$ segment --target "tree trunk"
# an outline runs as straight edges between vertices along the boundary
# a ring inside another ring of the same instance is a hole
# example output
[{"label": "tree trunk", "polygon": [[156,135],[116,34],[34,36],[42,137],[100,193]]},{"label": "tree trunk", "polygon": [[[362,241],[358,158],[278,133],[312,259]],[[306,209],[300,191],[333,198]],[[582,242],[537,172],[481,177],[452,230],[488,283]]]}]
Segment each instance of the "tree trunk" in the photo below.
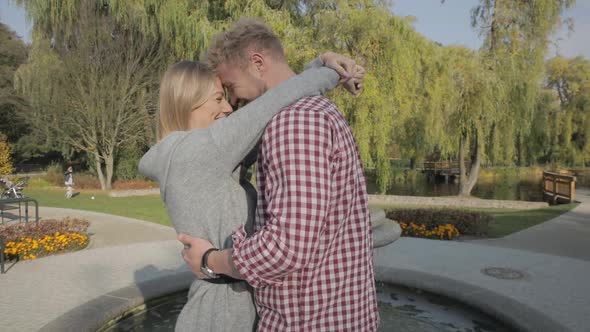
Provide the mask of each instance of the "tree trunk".
[{"label": "tree trunk", "polygon": [[517,135],[516,143],[517,153],[517,165],[520,167],[524,166],[523,165],[523,151],[522,137],[520,133],[518,134]]},{"label": "tree trunk", "polygon": [[111,155],[106,156],[105,160],[106,168],[106,179],[105,186],[106,190],[111,190],[112,188],[112,183],[114,164],[114,158],[113,154],[109,154]]},{"label": "tree trunk", "polygon": [[459,153],[459,172],[460,194],[461,194],[463,186],[467,181],[466,168],[464,163],[465,155],[465,147],[467,135],[464,132],[461,136],[460,140]]},{"label": "tree trunk", "polygon": [[97,151],[94,153],[95,159],[95,166],[96,170],[102,190],[106,190],[106,184],[104,175],[102,170],[102,166],[101,159]]},{"label": "tree trunk", "polygon": [[473,149],[470,160],[471,160],[471,166],[467,177],[466,168],[464,164],[465,150],[466,135],[463,135],[460,142],[460,183],[460,190],[459,195],[464,196],[470,196],[472,190],[477,182],[478,177],[480,168],[481,158],[479,143],[477,138],[477,134],[475,134]]},{"label": "tree trunk", "polygon": [[497,43],[498,26],[497,17],[498,13],[497,13],[499,5],[499,3],[498,5],[499,0],[494,1],[494,8],[492,14],[490,36],[491,34],[490,43],[490,47],[489,52],[492,53],[495,51]]}]

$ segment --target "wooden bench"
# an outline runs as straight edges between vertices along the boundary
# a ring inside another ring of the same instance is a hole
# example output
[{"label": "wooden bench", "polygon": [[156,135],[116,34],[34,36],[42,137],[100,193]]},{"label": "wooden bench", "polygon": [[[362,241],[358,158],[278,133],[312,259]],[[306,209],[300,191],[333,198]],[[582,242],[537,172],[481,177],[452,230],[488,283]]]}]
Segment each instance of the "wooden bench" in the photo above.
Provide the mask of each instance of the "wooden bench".
[{"label": "wooden bench", "polygon": [[575,187],[576,177],[574,176],[561,174],[552,172],[544,171],[543,174],[543,191],[544,197],[548,197],[553,203],[558,203],[559,200],[563,200],[567,202],[567,203],[571,203],[575,201]]}]

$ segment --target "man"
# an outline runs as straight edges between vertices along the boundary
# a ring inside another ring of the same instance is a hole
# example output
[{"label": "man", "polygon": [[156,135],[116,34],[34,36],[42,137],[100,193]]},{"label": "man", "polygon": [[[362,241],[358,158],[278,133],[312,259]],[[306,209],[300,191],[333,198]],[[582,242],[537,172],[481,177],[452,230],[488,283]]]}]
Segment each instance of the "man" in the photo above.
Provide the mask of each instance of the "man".
[{"label": "man", "polygon": [[[245,280],[254,287],[257,311],[260,317],[258,331],[376,331],[379,321],[375,293],[372,253],[372,237],[364,175],[357,147],[350,128],[334,104],[325,97],[315,96],[302,99],[281,111],[268,124],[259,146],[257,174],[258,197],[255,233],[249,236],[243,227],[233,234],[233,249],[218,251],[207,241],[180,234],[179,240],[191,248],[183,250],[183,256],[193,271],[202,279],[222,274]],[[232,104],[251,101],[276,85],[294,75],[287,63],[280,41],[265,24],[250,20],[242,20],[215,39],[207,58],[217,72],[228,91]]]}]

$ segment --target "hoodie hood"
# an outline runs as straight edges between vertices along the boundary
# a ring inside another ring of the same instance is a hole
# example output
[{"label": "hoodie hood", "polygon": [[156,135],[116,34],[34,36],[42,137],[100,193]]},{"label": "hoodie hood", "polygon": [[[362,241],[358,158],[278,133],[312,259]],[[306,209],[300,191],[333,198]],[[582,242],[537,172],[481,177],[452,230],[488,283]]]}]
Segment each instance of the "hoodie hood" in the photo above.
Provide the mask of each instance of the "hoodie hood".
[{"label": "hoodie hood", "polygon": [[152,146],[148,152],[144,154],[139,163],[138,169],[141,174],[159,183],[160,187],[160,193],[163,200],[166,201],[166,183],[172,157],[176,149],[184,138],[187,137],[187,132],[173,132],[156,144]]}]

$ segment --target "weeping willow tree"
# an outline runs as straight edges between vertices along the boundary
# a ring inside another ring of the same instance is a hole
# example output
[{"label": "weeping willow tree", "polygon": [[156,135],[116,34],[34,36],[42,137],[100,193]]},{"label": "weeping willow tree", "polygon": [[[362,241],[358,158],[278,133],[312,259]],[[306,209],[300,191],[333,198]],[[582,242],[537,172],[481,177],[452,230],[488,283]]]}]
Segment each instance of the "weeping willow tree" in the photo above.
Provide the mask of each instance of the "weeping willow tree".
[{"label": "weeping willow tree", "polygon": [[581,57],[570,59],[558,56],[547,61],[546,86],[554,92],[555,97],[559,102],[560,107],[552,110],[552,124],[555,130],[550,158],[551,162],[560,161],[571,166],[585,166],[590,160],[590,61]]},{"label": "weeping willow tree", "polygon": [[[447,100],[449,113],[442,118],[447,119],[446,126],[448,135],[458,143],[458,156],[460,172],[460,195],[470,195],[471,191],[477,182],[482,160],[487,152],[485,143],[494,128],[494,124],[502,120],[505,115],[504,111],[506,107],[507,96],[506,85],[493,71],[489,69],[488,59],[481,55],[461,47],[451,47],[447,50],[448,54],[447,60],[451,66],[451,76],[453,83],[449,101]],[[468,171],[465,162],[467,158],[470,166]]]},{"label": "weeping willow tree", "polygon": [[374,169],[380,191],[383,193],[392,180],[391,150],[399,151],[397,156],[414,162],[422,160],[434,147],[441,144],[442,128],[439,119],[439,104],[445,92],[443,86],[445,78],[441,75],[440,58],[442,48],[417,33],[409,20],[394,16],[385,4],[368,1],[351,1],[339,3],[336,10],[325,10],[315,14],[312,23],[314,27],[314,40],[318,49],[331,49],[348,55],[354,58],[369,70],[365,80],[365,91],[359,97],[354,98],[338,90],[333,92],[332,96],[352,126],[365,167]]},{"label": "weeping willow tree", "polygon": [[490,158],[492,162],[509,165],[516,162],[519,166],[534,161],[525,159],[524,149],[528,138],[544,75],[544,63],[551,34],[564,23],[572,23],[562,18],[563,12],[574,4],[576,0],[480,0],[480,4],[472,10],[472,24],[484,38],[483,54],[489,58],[490,67],[497,73],[505,84],[508,92],[507,101],[506,116],[494,125],[493,141],[491,145]]}]

